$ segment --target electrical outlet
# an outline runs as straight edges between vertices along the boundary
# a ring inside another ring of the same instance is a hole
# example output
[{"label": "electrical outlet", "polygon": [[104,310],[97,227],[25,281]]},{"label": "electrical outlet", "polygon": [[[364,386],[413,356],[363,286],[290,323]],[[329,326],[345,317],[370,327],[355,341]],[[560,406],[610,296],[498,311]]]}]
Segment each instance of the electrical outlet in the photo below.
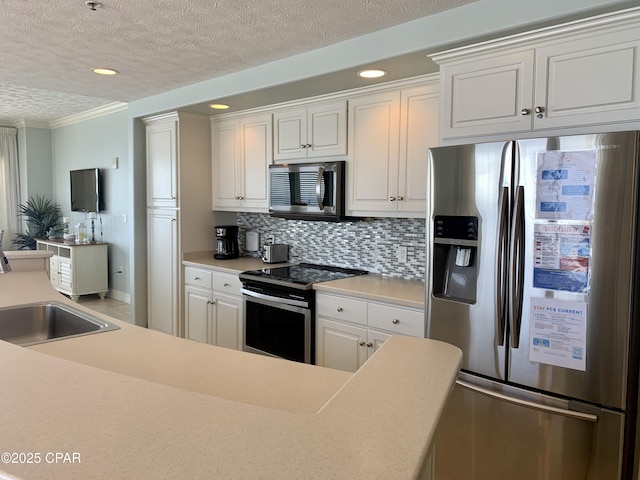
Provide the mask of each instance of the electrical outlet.
[{"label": "electrical outlet", "polygon": [[275,242],[275,238],[273,234],[271,234],[267,236],[267,244],[274,244]]},{"label": "electrical outlet", "polygon": [[407,261],[407,247],[405,246],[399,246],[397,252],[398,262],[401,263],[406,263]]}]

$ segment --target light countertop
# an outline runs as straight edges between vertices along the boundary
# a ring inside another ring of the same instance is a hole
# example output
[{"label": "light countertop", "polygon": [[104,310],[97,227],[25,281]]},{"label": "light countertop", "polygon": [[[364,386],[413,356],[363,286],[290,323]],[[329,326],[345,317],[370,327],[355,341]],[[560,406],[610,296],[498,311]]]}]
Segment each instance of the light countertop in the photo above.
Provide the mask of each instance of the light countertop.
[{"label": "light countertop", "polygon": [[[314,290],[330,293],[355,296],[366,299],[383,302],[387,302],[420,309],[424,309],[425,293],[425,286],[423,282],[411,280],[396,279],[373,274],[360,276],[326,282],[314,283]],[[183,259],[183,265],[205,268],[211,268],[229,273],[239,273],[249,270],[291,265],[287,263],[275,264],[264,264],[259,258],[244,257],[228,260],[214,260],[212,252],[197,252],[186,254]]]},{"label": "light countertop", "polygon": [[[0,341],[0,383],[2,390],[0,397],[0,452],[39,452],[43,457],[39,464],[1,463],[0,472],[23,479],[149,478],[283,479],[370,478],[399,480],[419,478],[438,422],[461,363],[461,352],[455,347],[433,340],[392,336],[357,373],[353,374],[199,344],[109,319],[123,328],[119,330],[24,348]],[[86,310],[52,290],[43,272],[0,274],[0,307],[51,299],[65,302]],[[43,455],[50,452],[79,453],[81,463],[48,463]]]}]

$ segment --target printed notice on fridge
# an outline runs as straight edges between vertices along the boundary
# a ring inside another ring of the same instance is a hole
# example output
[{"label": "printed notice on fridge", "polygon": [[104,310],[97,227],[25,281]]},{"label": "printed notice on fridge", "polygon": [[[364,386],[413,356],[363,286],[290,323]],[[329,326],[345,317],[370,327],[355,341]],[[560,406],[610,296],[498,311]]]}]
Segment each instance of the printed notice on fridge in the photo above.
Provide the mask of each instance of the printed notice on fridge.
[{"label": "printed notice on fridge", "polygon": [[551,151],[539,153],[537,161],[537,184],[536,217],[543,219],[591,221],[593,217],[594,188],[596,169],[596,150],[585,150],[583,151]]},{"label": "printed notice on fridge", "polygon": [[531,298],[529,346],[530,353],[529,357],[530,361],[584,371],[586,370],[586,345],[587,303],[581,302],[565,301],[541,298]]},{"label": "printed notice on fridge", "polygon": [[591,249],[591,226],[585,225],[534,224],[534,252],[533,287],[537,288],[582,293],[588,293],[589,287],[589,272]]}]

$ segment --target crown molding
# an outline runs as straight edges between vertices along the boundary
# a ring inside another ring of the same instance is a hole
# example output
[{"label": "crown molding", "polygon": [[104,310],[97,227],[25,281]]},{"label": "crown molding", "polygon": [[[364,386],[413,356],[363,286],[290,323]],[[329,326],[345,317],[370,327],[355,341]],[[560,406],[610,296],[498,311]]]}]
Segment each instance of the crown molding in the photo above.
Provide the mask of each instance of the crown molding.
[{"label": "crown molding", "polygon": [[50,127],[49,122],[44,121],[21,119],[11,123],[11,127],[12,126],[19,129],[22,128],[28,128],[26,127],[34,128],[49,129]]},{"label": "crown molding", "polygon": [[128,103],[120,102],[116,102],[92,109],[76,114],[71,115],[54,120],[48,123],[49,128],[53,129],[67,126],[82,122],[121,111],[128,108]]}]

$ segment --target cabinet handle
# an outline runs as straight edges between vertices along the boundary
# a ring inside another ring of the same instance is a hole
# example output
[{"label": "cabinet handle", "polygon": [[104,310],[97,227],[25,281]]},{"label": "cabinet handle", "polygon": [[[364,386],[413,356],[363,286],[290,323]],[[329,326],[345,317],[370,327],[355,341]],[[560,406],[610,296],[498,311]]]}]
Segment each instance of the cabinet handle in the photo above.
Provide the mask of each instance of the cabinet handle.
[{"label": "cabinet handle", "polygon": [[196,276],[195,278],[194,276],[194,280],[200,280],[200,277]]},{"label": "cabinet handle", "polygon": [[400,323],[400,320],[398,319],[394,319],[393,318],[392,322],[395,326],[396,325]]},{"label": "cabinet handle", "polygon": [[359,342],[359,344],[360,346],[364,346],[366,344],[364,343],[366,342],[363,341]]},{"label": "cabinet handle", "polygon": [[370,342],[365,345],[369,348],[370,348],[374,345]]},{"label": "cabinet handle", "polygon": [[526,116],[530,114],[531,113],[530,109],[526,108],[523,108],[520,113],[521,113],[522,116]]},{"label": "cabinet handle", "polygon": [[229,285],[229,283],[225,282],[223,285],[223,287],[228,287]]},{"label": "cabinet handle", "polygon": [[343,308],[341,307],[337,307],[337,311],[340,312],[344,311],[343,310]]},{"label": "cabinet handle", "polygon": [[392,201],[396,201],[396,197],[392,197],[394,196],[390,197],[389,196],[389,201],[394,202]]}]

